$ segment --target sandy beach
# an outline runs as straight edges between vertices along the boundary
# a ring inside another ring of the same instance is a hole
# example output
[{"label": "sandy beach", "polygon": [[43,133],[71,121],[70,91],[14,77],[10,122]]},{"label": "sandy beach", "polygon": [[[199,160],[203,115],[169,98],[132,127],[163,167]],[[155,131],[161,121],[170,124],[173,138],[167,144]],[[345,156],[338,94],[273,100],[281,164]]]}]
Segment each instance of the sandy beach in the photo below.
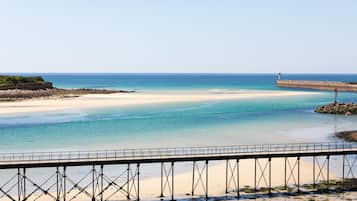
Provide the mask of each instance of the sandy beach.
[{"label": "sandy beach", "polygon": [[[216,162],[209,163],[208,172],[208,179],[209,183],[208,190],[208,195],[211,197],[217,197],[225,195],[226,176],[225,167],[226,169],[225,162]],[[143,200],[151,200],[158,199],[160,195],[161,181],[159,174],[160,168],[155,168],[155,174],[151,176],[146,175],[143,171],[141,175],[142,179],[140,182],[140,198]],[[176,199],[191,198],[192,186],[192,171],[176,172],[175,174],[174,181],[174,190]],[[240,180],[239,178],[240,188],[246,188],[244,187],[254,188],[254,159],[240,160]],[[272,176],[271,181],[273,187],[284,186],[284,159],[280,158],[272,158]],[[312,164],[306,161],[301,160],[300,178],[301,184],[312,183]],[[117,187],[112,186],[106,189],[103,195],[103,199],[109,198],[117,200],[122,200],[126,199],[126,195],[124,191],[118,191]],[[200,182],[198,172],[196,171],[196,181],[197,186],[195,190],[195,197],[204,197],[205,193],[204,189],[205,175],[205,168],[202,172],[202,183]],[[77,194],[78,190],[74,188],[71,192],[66,195],[67,199],[82,200],[88,200],[90,195],[82,194]],[[267,187],[268,177],[268,168],[265,172],[266,182],[262,176],[258,165],[257,174],[258,178],[261,178],[257,185],[258,189],[260,188]],[[165,199],[170,199],[171,176],[168,172],[169,178],[167,185],[164,182],[165,187],[164,194]],[[236,196],[235,187],[232,179],[229,186],[229,192],[227,195],[232,196]],[[294,172],[294,180],[291,176],[288,183],[288,186],[293,186],[297,178],[297,170],[295,167]],[[123,185],[123,189],[126,189],[125,182],[125,173],[122,179],[116,180],[117,185]],[[267,159],[260,159],[259,161],[262,169],[266,165]],[[41,196],[38,200],[42,201],[49,200],[50,197],[46,196]],[[136,199],[135,187],[132,190],[132,199]],[[36,192],[31,196],[36,197],[42,194],[40,192]],[[203,167],[204,161],[197,162],[201,168]],[[81,188],[86,186],[86,181],[80,183]],[[106,179],[103,186],[107,186],[110,181]],[[88,192],[92,192],[90,185],[86,187]],[[294,165],[294,159],[290,159],[289,162]],[[332,173],[330,176],[331,179],[336,178]],[[180,167],[175,167],[175,172],[179,170]],[[191,166],[192,164],[187,163],[186,166]],[[176,166],[180,166],[180,163],[176,163]],[[71,179],[71,173],[67,174]],[[115,175],[112,179],[118,178]],[[236,161],[232,161],[232,166]],[[322,174],[326,174],[325,169]],[[27,176],[31,179],[31,174]],[[84,170],[82,174],[87,173]],[[121,174],[118,171],[116,175]],[[71,188],[70,182],[68,188]],[[53,192],[51,193],[54,195],[57,193]],[[152,170],[149,174],[153,174]]]},{"label": "sandy beach", "polygon": [[297,96],[304,96],[318,94],[318,92],[308,92],[286,91],[257,91],[253,90],[231,91],[216,91],[200,91],[178,92],[157,92],[145,93],[141,92],[133,93],[98,94],[85,95],[74,98],[66,98],[36,99],[8,102],[0,102],[0,115],[11,115],[32,113],[41,112],[47,112],[76,109],[90,109],[114,107],[132,106],[150,104],[172,103],[209,101],[230,100],[250,99]]},{"label": "sandy beach", "polygon": [[[219,196],[225,194],[225,185],[226,179],[225,170],[226,166],[225,162],[213,165],[210,165],[208,169],[208,177],[209,183],[208,190],[208,194],[212,196]],[[249,187],[254,189],[254,160],[240,160],[240,188]],[[187,197],[187,194],[191,194],[192,184],[192,171],[179,174],[175,176],[175,193],[178,198]],[[160,178],[144,179],[141,187],[142,189],[142,196],[146,198],[156,198],[160,193]],[[284,159],[278,158],[272,160],[272,186],[284,186]],[[312,164],[301,159],[301,183],[312,183]],[[257,173],[260,180],[257,184],[257,188],[263,187],[267,187],[265,182],[268,183],[268,167],[264,174],[266,182],[259,172],[259,167],[257,167]],[[198,182],[197,188],[195,192],[196,196],[204,196],[204,190],[202,185]],[[234,196],[236,194],[233,190],[235,185],[231,179],[229,191],[233,191],[230,194]],[[268,159],[260,159],[260,163],[262,170]],[[294,181],[291,176],[287,185],[294,185]],[[297,179],[297,170],[295,167],[294,172],[294,178]],[[291,166],[295,162],[294,159],[290,159]],[[204,182],[205,176],[203,173],[202,178]],[[335,178],[335,176],[331,174],[331,178]],[[166,190],[166,196],[168,196],[168,190]],[[326,175],[325,169],[322,173]],[[204,162],[200,162],[202,167]],[[233,166],[234,161],[232,161]]]}]

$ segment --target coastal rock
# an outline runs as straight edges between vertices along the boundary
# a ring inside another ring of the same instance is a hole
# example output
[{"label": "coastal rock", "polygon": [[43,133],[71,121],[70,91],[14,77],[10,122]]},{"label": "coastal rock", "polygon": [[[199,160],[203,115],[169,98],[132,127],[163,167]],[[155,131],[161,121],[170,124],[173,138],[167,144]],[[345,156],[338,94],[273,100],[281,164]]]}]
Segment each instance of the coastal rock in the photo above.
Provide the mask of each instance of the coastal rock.
[{"label": "coastal rock", "polygon": [[353,130],[355,131],[344,131],[336,133],[335,132],[336,137],[340,138],[346,141],[355,142],[357,142],[357,130]]},{"label": "coastal rock", "polygon": [[353,114],[350,112],[346,112],[346,114],[344,115],[349,116]]},{"label": "coastal rock", "polygon": [[65,89],[55,88],[51,82],[45,81],[42,77],[38,76],[36,77],[18,76],[0,75],[0,101],[10,101],[26,99],[37,98],[49,97],[70,98],[77,97],[81,95],[92,94],[101,94],[124,93],[131,93],[136,91],[115,90],[103,89],[90,89],[86,88],[74,89]]},{"label": "coastal rock", "polygon": [[315,108],[315,112],[319,113],[332,114],[351,115],[357,115],[357,104],[351,103],[339,103],[335,104],[330,104],[319,107],[316,110]]}]

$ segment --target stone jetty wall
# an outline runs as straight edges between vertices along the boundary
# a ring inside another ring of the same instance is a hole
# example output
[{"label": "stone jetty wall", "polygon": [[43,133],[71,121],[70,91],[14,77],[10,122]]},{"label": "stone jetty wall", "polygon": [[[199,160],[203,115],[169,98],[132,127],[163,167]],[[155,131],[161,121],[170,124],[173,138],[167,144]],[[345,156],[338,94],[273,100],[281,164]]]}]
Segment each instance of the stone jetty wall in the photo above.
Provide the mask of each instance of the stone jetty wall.
[{"label": "stone jetty wall", "polygon": [[333,90],[337,89],[339,91],[353,92],[357,92],[357,83],[340,82],[324,81],[316,81],[296,80],[277,80],[277,83],[276,83],[278,87],[297,88],[308,89],[327,90]]}]

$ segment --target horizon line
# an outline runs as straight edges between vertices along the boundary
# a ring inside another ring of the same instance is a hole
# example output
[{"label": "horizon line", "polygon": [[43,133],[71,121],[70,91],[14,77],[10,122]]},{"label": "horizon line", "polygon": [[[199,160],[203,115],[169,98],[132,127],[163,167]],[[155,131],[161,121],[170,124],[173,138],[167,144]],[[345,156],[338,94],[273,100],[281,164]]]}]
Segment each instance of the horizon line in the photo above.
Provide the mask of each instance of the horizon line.
[{"label": "horizon line", "polygon": [[213,74],[211,75],[218,74],[216,75],[223,74],[245,74],[249,75],[250,74],[263,75],[272,74],[276,74],[280,73],[288,75],[304,75],[302,74],[309,75],[318,75],[316,74],[323,75],[357,75],[357,72],[351,73],[346,72],[346,73],[325,72],[285,72],[287,73],[281,72],[264,72],[260,73],[256,72],[0,72],[0,74]]}]

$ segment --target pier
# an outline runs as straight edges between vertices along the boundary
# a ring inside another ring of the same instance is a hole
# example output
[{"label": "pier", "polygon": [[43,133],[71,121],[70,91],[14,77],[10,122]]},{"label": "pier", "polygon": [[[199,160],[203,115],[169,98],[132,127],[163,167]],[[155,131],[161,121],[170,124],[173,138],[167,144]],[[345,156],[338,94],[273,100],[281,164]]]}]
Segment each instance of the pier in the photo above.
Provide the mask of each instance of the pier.
[{"label": "pier", "polygon": [[[5,171],[10,175],[8,179],[0,181],[0,200],[21,201],[49,200],[60,201],[76,200],[79,195],[85,196],[87,200],[97,201],[110,200],[140,200],[141,166],[145,164],[159,164],[161,168],[161,185],[157,187],[162,191],[157,199],[175,200],[175,164],[186,162],[192,163],[192,190],[189,197],[200,196],[207,199],[211,196],[216,196],[209,194],[208,187],[213,181],[208,178],[209,164],[213,161],[224,161],[226,165],[226,185],[222,187],[226,194],[234,194],[238,199],[241,195],[240,176],[240,162],[244,160],[254,160],[254,179],[254,191],[258,191],[260,187],[267,189],[267,194],[271,194],[272,188],[271,164],[273,158],[282,158],[285,162],[283,176],[285,182],[281,185],[287,189],[290,185],[294,186],[297,192],[301,191],[300,172],[300,161],[303,157],[313,161],[312,178],[314,186],[322,177],[328,191],[330,183],[330,171],[331,163],[342,163],[337,165],[341,167],[341,181],[344,182],[351,179],[356,179],[357,172],[357,143],[305,143],[283,144],[244,145],[226,146],[196,147],[133,149],[98,151],[41,152],[25,153],[6,153],[0,154],[0,171]],[[28,169],[50,168],[54,173],[40,182],[36,182],[28,173]],[[81,178],[76,180],[67,173],[68,169],[75,167],[89,167],[89,171]],[[106,168],[113,165],[122,166],[124,171],[116,173],[115,177],[106,176]],[[197,186],[203,186],[203,194],[197,194]],[[326,169],[326,175],[321,174]]]},{"label": "pier", "polygon": [[308,89],[325,90],[332,91],[336,90],[342,92],[357,92],[357,83],[342,82],[324,81],[317,81],[297,80],[277,80],[275,84],[279,87],[293,88]]}]

